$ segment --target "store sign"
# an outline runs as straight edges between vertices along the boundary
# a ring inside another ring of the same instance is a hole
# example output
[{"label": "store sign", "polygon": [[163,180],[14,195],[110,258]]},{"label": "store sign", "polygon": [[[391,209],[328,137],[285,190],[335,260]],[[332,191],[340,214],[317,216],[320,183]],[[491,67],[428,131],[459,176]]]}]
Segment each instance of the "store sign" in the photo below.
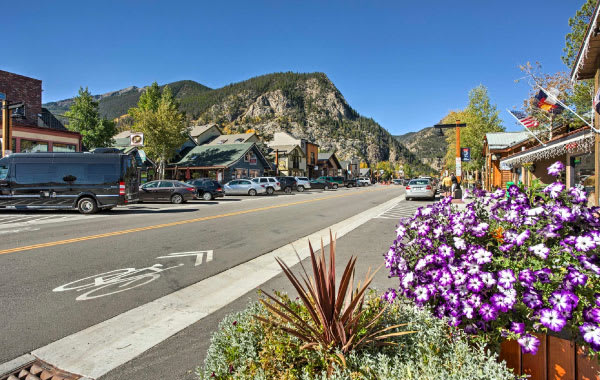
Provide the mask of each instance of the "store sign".
[{"label": "store sign", "polygon": [[471,161],[471,155],[470,148],[461,148],[461,160],[467,162]]},{"label": "store sign", "polygon": [[462,162],[460,157],[456,157],[455,166],[456,166],[455,175],[458,176],[462,176]]},{"label": "store sign", "polygon": [[511,169],[510,165],[507,164],[503,162],[500,162],[500,170],[511,170]]},{"label": "store sign", "polygon": [[143,146],[144,141],[144,137],[143,133],[132,133],[130,136],[130,145],[133,146]]}]

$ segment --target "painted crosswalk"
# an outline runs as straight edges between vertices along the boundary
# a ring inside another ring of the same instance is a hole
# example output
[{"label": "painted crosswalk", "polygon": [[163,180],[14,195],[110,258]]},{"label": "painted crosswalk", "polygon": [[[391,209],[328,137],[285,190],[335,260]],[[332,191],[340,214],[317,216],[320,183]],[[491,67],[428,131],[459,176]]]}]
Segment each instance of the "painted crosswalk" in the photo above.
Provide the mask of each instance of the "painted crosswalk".
[{"label": "painted crosswalk", "polygon": [[0,235],[4,234],[39,230],[40,226],[58,223],[63,223],[82,220],[83,219],[87,220],[106,217],[106,215],[99,214],[97,215],[84,215],[73,213],[11,213],[9,214],[0,214]]},{"label": "painted crosswalk", "polygon": [[402,218],[409,218],[413,216],[418,208],[423,207],[432,202],[413,202],[402,200],[395,205],[381,213],[375,218],[382,219],[389,219],[398,220]]}]

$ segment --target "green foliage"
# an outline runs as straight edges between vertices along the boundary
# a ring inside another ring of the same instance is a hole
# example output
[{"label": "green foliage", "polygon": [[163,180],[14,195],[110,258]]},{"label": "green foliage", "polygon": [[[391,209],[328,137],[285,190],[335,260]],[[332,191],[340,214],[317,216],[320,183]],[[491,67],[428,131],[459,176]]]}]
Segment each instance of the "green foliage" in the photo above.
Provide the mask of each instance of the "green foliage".
[{"label": "green foliage", "polygon": [[570,68],[574,65],[578,53],[585,37],[585,34],[590,23],[597,1],[595,0],[585,0],[585,1],[581,8],[577,10],[575,15],[569,19],[569,27],[571,28],[571,32],[566,35],[565,42],[565,47],[562,49],[564,54],[561,58],[563,62]]},{"label": "green foliage", "polygon": [[114,122],[100,117],[98,109],[98,103],[94,101],[87,87],[84,89],[80,87],[77,98],[76,96],[70,108],[65,114],[69,119],[68,129],[74,131],[79,132],[82,136],[82,141],[84,146],[89,149],[108,146],[112,144],[112,138],[116,133],[116,128]]},{"label": "green foliage", "polygon": [[[212,337],[204,364],[195,371],[200,379],[253,379],[260,380],[283,379],[363,380],[378,379],[401,380],[501,380],[515,379],[513,373],[502,363],[497,362],[495,354],[476,344],[472,344],[460,330],[449,327],[446,321],[433,317],[427,309],[420,309],[406,302],[397,300],[386,309],[378,323],[382,327],[405,321],[415,333],[393,338],[397,345],[384,347],[368,346],[364,349],[353,351],[346,356],[346,365],[336,362],[328,374],[327,356],[322,352],[311,350],[298,350],[300,340],[257,320],[254,316],[268,316],[268,311],[260,303],[252,303],[246,310],[226,316]],[[378,313],[383,308],[380,300],[371,295],[364,306],[371,314]],[[307,313],[302,303],[284,297],[286,304],[293,305],[299,314]]]},{"label": "green foliage", "polygon": [[[471,161],[463,163],[462,170],[478,170],[484,165],[483,144],[485,134],[491,132],[500,132],[504,130],[496,105],[491,104],[487,89],[484,85],[480,85],[469,92],[469,102],[464,111],[452,112],[442,120],[442,123],[454,123],[457,119],[468,125],[460,130],[461,138],[461,147],[471,147]],[[452,130],[447,136],[446,140],[448,145],[446,155],[447,168],[454,168],[456,155],[456,133]]]},{"label": "green foliage", "polygon": [[364,281],[355,290],[353,282],[356,262],[356,257],[351,257],[344,270],[337,289],[335,261],[336,243],[330,231],[329,267],[327,263],[323,242],[321,240],[321,255],[317,257],[309,241],[310,256],[314,277],[309,277],[301,261],[304,276],[297,277],[286,264],[279,259],[275,259],[298,293],[303,307],[282,298],[277,298],[263,292],[269,298],[260,300],[270,313],[268,318],[257,316],[258,320],[279,329],[284,332],[299,339],[303,343],[296,348],[300,350],[315,350],[327,356],[329,370],[336,361],[345,364],[345,355],[364,346],[376,344],[382,346],[395,344],[386,339],[412,333],[411,331],[394,332],[393,330],[404,325],[394,325],[379,329],[378,321],[388,305],[381,307],[376,311],[363,307],[367,290],[375,274],[369,270]]},{"label": "green foliage", "polygon": [[[166,163],[175,155],[176,150],[186,141],[188,129],[185,122],[183,114],[179,112],[178,107],[168,86],[166,86],[163,90],[156,104],[157,91],[151,87],[146,90],[146,94],[140,98],[140,105],[136,108],[132,108],[128,111],[135,122],[133,130],[144,133],[145,149],[146,153],[152,158],[158,161],[159,167],[160,178],[164,178],[164,171]],[[152,108],[157,104],[155,109]]]}]

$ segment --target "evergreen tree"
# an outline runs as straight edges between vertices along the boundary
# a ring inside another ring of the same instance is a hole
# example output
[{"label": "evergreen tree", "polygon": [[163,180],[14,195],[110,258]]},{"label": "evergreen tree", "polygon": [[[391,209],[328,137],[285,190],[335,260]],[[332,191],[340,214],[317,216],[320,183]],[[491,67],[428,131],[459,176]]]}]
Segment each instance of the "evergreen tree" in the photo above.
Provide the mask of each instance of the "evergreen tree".
[{"label": "evergreen tree", "polygon": [[68,129],[80,133],[82,137],[82,141],[84,146],[89,149],[99,147],[111,146],[113,141],[112,137],[117,133],[116,127],[114,122],[100,117],[98,107],[98,102],[94,101],[87,87],[84,89],[80,87],[77,98],[75,97],[72,105],[69,110],[65,114],[69,119]]},{"label": "evergreen tree", "polygon": [[156,97],[161,91],[156,91],[158,87],[155,83],[144,92],[141,97],[137,107],[128,111],[135,121],[134,130],[144,133],[145,151],[158,162],[159,166],[158,170],[160,178],[164,178],[166,165],[170,159],[174,157],[176,149],[180,147],[187,139],[188,128],[187,128],[184,115],[180,112],[169,87],[165,86],[160,97]]}]

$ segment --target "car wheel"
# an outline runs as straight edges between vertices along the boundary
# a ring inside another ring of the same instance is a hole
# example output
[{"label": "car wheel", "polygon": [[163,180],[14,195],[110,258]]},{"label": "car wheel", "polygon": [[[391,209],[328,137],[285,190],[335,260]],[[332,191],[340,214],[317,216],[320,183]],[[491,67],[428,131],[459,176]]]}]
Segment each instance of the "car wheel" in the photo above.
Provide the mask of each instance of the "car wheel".
[{"label": "car wheel", "polygon": [[335,183],[333,186],[333,189],[337,189],[338,187],[337,183],[336,185]]},{"label": "car wheel", "polygon": [[205,192],[202,196],[203,200],[208,201],[212,200],[213,198],[212,194],[209,192]]},{"label": "car wheel", "polygon": [[411,201],[412,199],[410,197],[406,197],[406,201]]},{"label": "car wheel", "polygon": [[304,192],[305,188],[304,190],[304,186],[298,186],[297,191],[300,192]]},{"label": "car wheel", "polygon": [[327,185],[325,185],[324,188],[324,190],[329,190],[329,186]]},{"label": "car wheel", "polygon": [[183,203],[184,199],[183,198],[180,194],[173,194],[171,198],[171,203],[175,204],[179,204]]},{"label": "car wheel", "polygon": [[289,194],[290,193],[292,192],[292,188],[290,187],[285,187],[284,192]]},{"label": "car wheel", "polygon": [[248,195],[252,196],[256,196],[257,195],[257,191],[255,189],[251,189],[248,191]]},{"label": "car wheel", "polygon": [[83,197],[78,201],[77,206],[77,208],[80,213],[83,214],[87,215],[96,213],[98,211],[98,207],[96,202],[93,198],[89,197]]},{"label": "car wheel", "polygon": [[[268,195],[272,195],[274,192],[274,188],[270,187],[267,188],[267,193]],[[256,192],[255,189],[254,191]]]}]

